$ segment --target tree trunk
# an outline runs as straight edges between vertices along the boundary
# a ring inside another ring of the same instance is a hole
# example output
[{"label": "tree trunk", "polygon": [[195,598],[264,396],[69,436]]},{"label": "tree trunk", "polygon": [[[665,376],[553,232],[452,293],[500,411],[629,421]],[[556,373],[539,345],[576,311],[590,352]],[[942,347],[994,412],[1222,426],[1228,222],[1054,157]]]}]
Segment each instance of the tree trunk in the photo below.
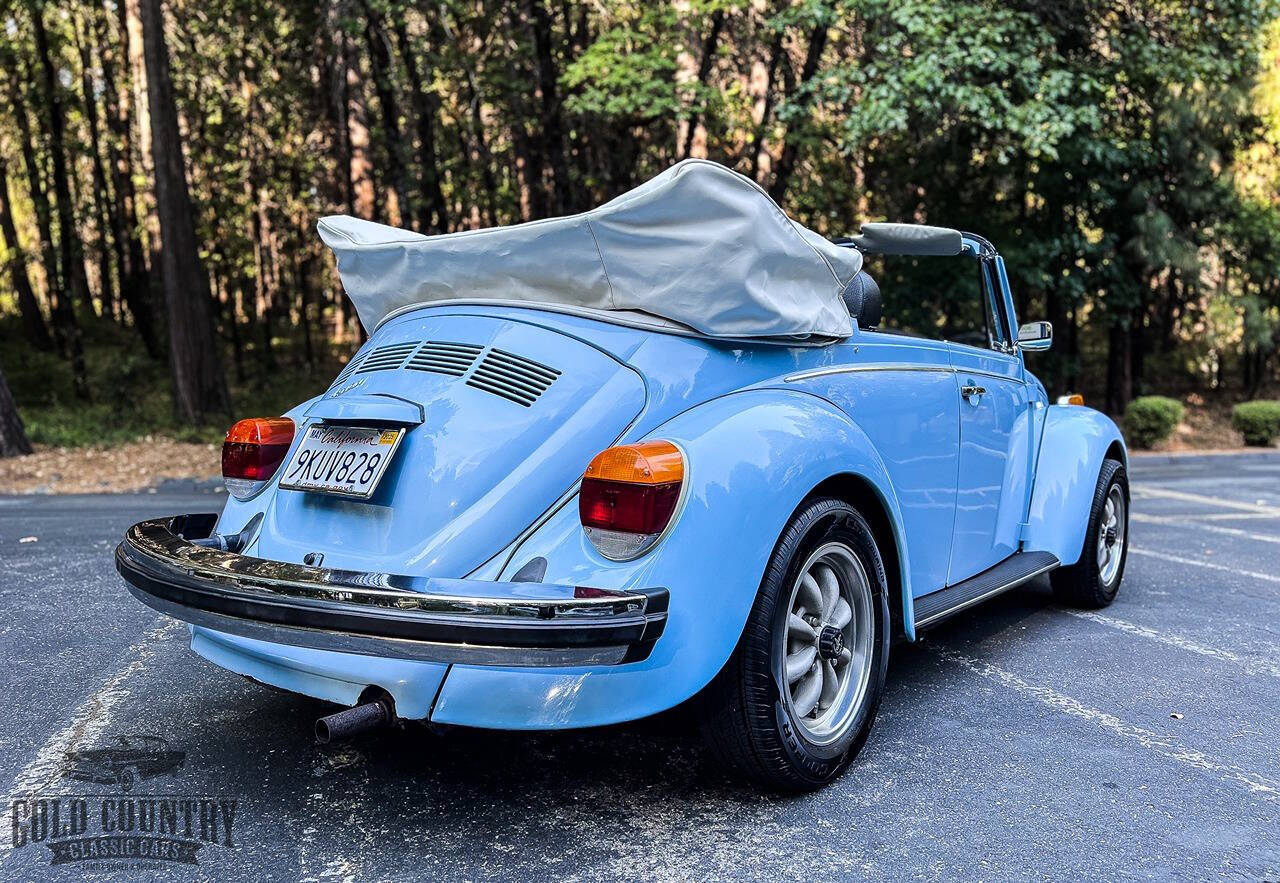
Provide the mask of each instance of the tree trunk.
[{"label": "tree trunk", "polygon": [[350,178],[355,209],[349,212],[358,217],[369,219],[378,217],[380,203],[376,178],[370,155],[370,133],[368,119],[368,110],[358,56],[351,42],[344,34],[342,40],[346,75],[344,99],[348,126],[348,146],[350,153]]},{"label": "tree trunk", "polygon": [[[52,233],[52,211],[43,183],[33,142],[30,121],[26,111],[25,99],[19,85],[19,72],[11,55],[7,53],[3,56],[1,67],[9,72],[7,79],[10,106],[18,133],[19,146],[27,176],[29,194],[33,204],[37,232],[40,239],[39,247],[51,311],[56,316],[54,308],[61,290],[61,285]],[[65,352],[65,344],[59,340],[59,348]],[[59,330],[55,319],[55,334]]]},{"label": "tree trunk", "polygon": [[316,62],[321,74],[317,79],[317,99],[324,108],[331,148],[334,154],[333,173],[331,184],[333,190],[332,203],[345,206],[348,214],[355,215],[354,194],[350,173],[351,163],[350,136],[347,119],[347,76],[345,55],[342,45],[346,38],[339,25],[340,2],[326,0],[321,26],[316,29]]},{"label": "tree trunk", "polygon": [[765,150],[764,143],[768,125],[771,118],[774,102],[774,86],[780,64],[786,63],[784,58],[785,52],[783,45],[784,29],[778,26],[769,44],[767,71],[760,119],[754,128],[750,148],[750,178],[759,181],[760,159]]},{"label": "tree trunk", "polygon": [[[699,85],[705,88],[713,64],[725,18],[724,9],[717,9],[712,15],[709,29],[703,44],[697,79]],[[696,130],[700,122],[697,107],[697,98],[689,118],[683,147],[680,154],[682,159],[690,156],[695,138]]]},{"label": "tree trunk", "polygon": [[[460,100],[468,109],[468,127],[474,143],[474,153],[467,149],[461,152],[470,155],[471,163],[479,167],[485,200],[484,222],[491,226],[497,223],[496,201],[497,189],[493,158],[486,138],[478,79],[471,60],[465,56],[461,59],[464,77],[459,96]],[[439,16],[430,18],[431,38],[436,46],[458,41],[458,36],[447,14],[447,7],[442,6]],[[462,128],[459,124],[459,137],[462,137]]]},{"label": "tree trunk", "polygon": [[399,110],[391,77],[391,60],[387,38],[381,17],[368,1],[364,0],[365,22],[365,36],[370,55],[371,75],[381,111],[383,133],[386,145],[388,164],[388,182],[396,203],[395,207],[388,206],[388,224],[410,226],[413,215],[402,134],[399,123]]},{"label": "tree trunk", "polygon": [[1120,316],[1112,314],[1109,318],[1109,336],[1107,380],[1105,407],[1106,412],[1116,416],[1121,415],[1132,397],[1131,355],[1130,351],[1132,339],[1129,329]]},{"label": "tree trunk", "polygon": [[1129,327],[1130,342],[1129,346],[1130,358],[1130,397],[1144,395],[1146,391],[1144,385],[1146,349],[1150,342],[1144,326],[1146,312],[1143,307],[1137,307],[1132,311]]},{"label": "tree trunk", "polygon": [[436,147],[436,129],[439,104],[439,98],[424,86],[403,18],[398,18],[393,27],[398,49],[408,73],[419,144],[420,188],[425,199],[420,201],[419,228],[424,232],[448,232],[448,210],[441,186]]},{"label": "tree trunk", "polygon": [[544,0],[524,0],[523,4],[531,25],[536,63],[536,77],[540,99],[541,132],[534,140],[533,150],[540,152],[539,169],[543,158],[549,162],[552,172],[552,184],[549,210],[552,215],[564,214],[571,203],[571,183],[568,168],[561,101],[558,92],[558,75],[553,55],[551,18]]},{"label": "tree trunk", "polygon": [[153,158],[155,166],[155,192],[161,239],[160,250],[162,281],[168,316],[170,355],[176,412],[184,419],[195,422],[212,413],[228,414],[231,406],[220,363],[207,276],[201,267],[193,221],[194,214],[186,181],[180,133],[171,80],[160,0],[140,0]]},{"label": "tree trunk", "polygon": [[[784,147],[776,170],[773,184],[769,189],[770,196],[776,201],[781,202],[784,196],[798,159],[798,147],[795,140],[784,136]],[[825,21],[818,24],[812,31],[797,90],[802,89],[816,74],[828,37],[828,26]],[[801,107],[807,110],[812,102],[812,96],[804,96],[800,102]]]},{"label": "tree trunk", "polygon": [[59,353],[71,361],[75,391],[79,398],[89,399],[89,389],[81,334],[70,298],[63,286],[52,234],[52,211],[41,175],[41,166],[37,158],[25,101],[19,85],[19,69],[11,54],[5,53],[3,68],[9,71],[9,89],[11,106],[19,137],[19,145],[27,173],[30,197],[35,211],[37,230],[41,240],[40,248],[45,275],[54,337]]},{"label": "tree trunk", "polygon": [[43,6],[31,1],[28,6],[32,23],[37,55],[42,70],[48,117],[48,137],[52,180],[59,226],[59,257],[62,277],[69,291],[72,302],[85,304],[92,314],[94,308],[84,268],[83,256],[75,220],[74,204],[69,183],[65,137],[65,120],[60,85],[43,19]]},{"label": "tree trunk", "polygon": [[117,268],[122,268],[124,261],[122,245],[112,234],[118,226],[110,217],[111,211],[105,170],[102,159],[102,143],[100,123],[92,79],[92,60],[87,37],[81,33],[81,22],[77,19],[73,23],[76,46],[81,63],[82,104],[89,137],[88,150],[92,174],[92,190],[99,244],[98,258],[101,311],[115,319],[121,314],[117,297],[119,289],[113,282],[111,264],[113,253]]},{"label": "tree trunk", "polygon": [[19,239],[14,223],[7,176],[7,162],[0,157],[0,240],[6,249],[12,253],[8,262],[12,283],[17,296],[25,337],[33,348],[42,351],[51,351],[54,346],[38,303],[26,267],[26,256]]},{"label": "tree trunk", "polygon": [[40,162],[36,158],[36,148],[31,136],[31,123],[18,82],[17,67],[12,57],[6,54],[4,67],[9,70],[9,93],[14,121],[18,126],[18,145],[22,154],[23,165],[27,165],[27,186],[36,215],[36,229],[40,236],[40,256],[45,268],[45,281],[49,298],[50,319],[54,328],[54,341],[61,356],[70,358],[73,379],[78,397],[88,399],[88,373],[84,364],[84,347],[74,309],[61,280],[52,231],[52,212],[44,182],[40,176]]},{"label": "tree trunk", "polygon": [[[103,96],[107,127],[113,137],[107,139],[111,185],[114,201],[112,221],[116,225],[114,235],[122,261],[119,267],[121,297],[148,354],[152,359],[163,360],[165,355],[157,333],[153,304],[151,300],[149,273],[138,221],[136,192],[133,180],[133,143],[128,83],[129,59],[129,37],[126,4],[121,0],[118,4],[121,43],[118,58],[108,38],[106,17],[100,11],[95,17],[95,33],[103,74]],[[117,88],[117,72],[126,88]]]},{"label": "tree trunk", "polygon": [[0,365],[0,458],[12,457],[32,453],[32,449],[3,371]]},{"label": "tree trunk", "polygon": [[1055,286],[1051,284],[1045,289],[1045,315],[1056,333],[1060,338],[1056,345],[1058,351],[1050,353],[1049,364],[1051,368],[1047,379],[1044,374],[1040,374],[1041,380],[1047,380],[1051,397],[1061,394],[1065,391],[1065,379],[1067,367],[1067,355],[1063,352],[1067,320],[1067,306],[1064,299]]}]

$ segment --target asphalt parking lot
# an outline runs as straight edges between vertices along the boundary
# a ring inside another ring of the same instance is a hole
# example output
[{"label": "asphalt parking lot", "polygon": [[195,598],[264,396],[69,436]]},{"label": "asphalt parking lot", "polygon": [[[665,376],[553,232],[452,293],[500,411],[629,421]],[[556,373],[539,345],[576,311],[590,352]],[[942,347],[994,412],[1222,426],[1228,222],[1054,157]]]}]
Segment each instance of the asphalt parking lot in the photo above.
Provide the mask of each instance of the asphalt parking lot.
[{"label": "asphalt parking lot", "polygon": [[[124,877],[130,862],[67,861],[31,835],[41,810],[26,797],[61,798],[61,816],[48,830],[65,830],[79,795],[96,825],[152,800],[179,800],[178,815],[206,812],[209,831],[195,861],[136,861],[131,872],[176,879],[249,877],[266,880],[694,878],[1023,879],[1115,878],[1273,880],[1280,878],[1280,455],[1140,460],[1132,471],[1134,510],[1127,576],[1116,604],[1100,613],[1071,612],[1053,604],[1045,579],[970,611],[914,644],[895,648],[879,721],[858,763],[831,788],[804,797],[765,796],[726,778],[708,762],[686,720],[677,715],[606,730],[540,736],[404,729],[328,748],[312,744],[311,723],[330,706],[249,683],[189,653],[185,630],[132,600],[113,570],[110,553],[125,527],[142,518],[217,507],[214,495],[161,494],[0,498],[0,639],[6,674],[0,729],[0,780],[8,795],[1,824],[0,878],[11,879]],[[116,745],[134,733],[162,737],[185,761],[123,793],[119,786],[70,780],[67,753]]]}]

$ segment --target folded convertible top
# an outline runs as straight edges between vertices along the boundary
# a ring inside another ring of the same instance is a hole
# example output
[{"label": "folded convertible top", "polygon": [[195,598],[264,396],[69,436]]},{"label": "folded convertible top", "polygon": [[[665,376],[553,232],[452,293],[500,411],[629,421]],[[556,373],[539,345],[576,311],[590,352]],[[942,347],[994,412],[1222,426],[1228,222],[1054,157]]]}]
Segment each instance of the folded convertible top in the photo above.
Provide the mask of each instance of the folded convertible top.
[{"label": "folded convertible top", "polygon": [[820,343],[850,335],[853,325],[840,293],[861,268],[862,256],[856,249],[839,247],[795,222],[752,180],[708,160],[685,160],[629,192],[585,213],[510,226],[427,236],[346,216],[325,217],[318,225],[321,238],[335,252],[342,283],[369,331],[392,313],[409,307],[446,301],[532,303],[623,320],[641,313],[709,337]]}]

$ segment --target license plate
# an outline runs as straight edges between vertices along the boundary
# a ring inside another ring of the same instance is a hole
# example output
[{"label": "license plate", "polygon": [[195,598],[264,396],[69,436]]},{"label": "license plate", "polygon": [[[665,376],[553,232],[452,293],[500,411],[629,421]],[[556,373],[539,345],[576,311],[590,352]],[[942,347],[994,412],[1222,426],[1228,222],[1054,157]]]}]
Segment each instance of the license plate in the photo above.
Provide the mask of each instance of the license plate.
[{"label": "license plate", "polygon": [[293,489],[367,499],[374,493],[394,454],[404,433],[404,429],[385,429],[325,424],[312,424],[283,472],[280,488]]}]

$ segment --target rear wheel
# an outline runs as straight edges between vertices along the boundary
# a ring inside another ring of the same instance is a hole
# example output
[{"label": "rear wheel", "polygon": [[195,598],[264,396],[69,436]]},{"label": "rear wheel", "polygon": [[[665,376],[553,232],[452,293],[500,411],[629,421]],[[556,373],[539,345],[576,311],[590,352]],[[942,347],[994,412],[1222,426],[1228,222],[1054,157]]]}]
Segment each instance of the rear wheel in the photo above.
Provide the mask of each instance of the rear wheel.
[{"label": "rear wheel", "polygon": [[1121,583],[1127,558],[1128,513],[1130,498],[1126,470],[1119,461],[1108,459],[1103,462],[1095,492],[1081,557],[1076,564],[1058,569],[1051,574],[1051,582],[1055,596],[1062,603],[1077,607],[1100,608],[1109,605],[1115,598]]},{"label": "rear wheel", "polygon": [[869,525],[853,507],[837,499],[820,499],[805,505],[792,519],[774,551],[740,642],[729,662],[703,694],[701,704],[702,727],[712,752],[728,767],[768,786],[799,790],[815,789],[836,777],[852,760],[867,738],[882,694],[889,649],[889,620],[884,566]]}]

